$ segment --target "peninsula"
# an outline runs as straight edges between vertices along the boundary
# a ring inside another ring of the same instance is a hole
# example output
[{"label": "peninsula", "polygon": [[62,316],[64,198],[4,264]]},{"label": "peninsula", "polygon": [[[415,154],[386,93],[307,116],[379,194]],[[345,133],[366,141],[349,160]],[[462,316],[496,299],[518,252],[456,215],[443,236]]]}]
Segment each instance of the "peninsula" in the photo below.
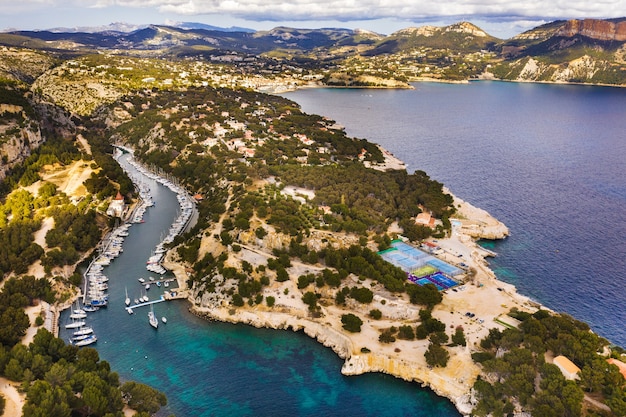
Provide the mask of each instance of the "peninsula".
[{"label": "peninsula", "polygon": [[[459,207],[457,218],[461,225],[454,227],[450,237],[436,240],[436,245],[442,249],[441,259],[454,262],[462,259],[475,274],[469,281],[453,291],[448,290],[440,303],[433,310],[433,316],[440,320],[449,328],[463,327],[468,344],[450,349],[450,360],[445,368],[432,368],[425,361],[424,354],[428,348],[428,340],[412,341],[398,339],[393,345],[378,342],[382,330],[397,325],[419,325],[419,308],[409,302],[408,296],[397,296],[368,279],[361,283],[372,288],[374,295],[370,304],[351,303],[347,309],[332,305],[322,306],[320,317],[313,317],[302,298],[309,286],[298,290],[297,277],[303,274],[322,271],[321,266],[295,264],[289,270],[291,279],[282,283],[276,282],[262,290],[263,298],[274,297],[275,303],[272,308],[261,304],[250,306],[245,305],[234,310],[226,297],[217,300],[195,294],[190,296],[191,308],[196,314],[209,319],[275,329],[300,330],[336,352],[345,362],[341,372],[347,375],[355,375],[367,372],[382,372],[410,381],[415,381],[429,387],[438,394],[450,398],[462,414],[470,414],[472,410],[470,391],[481,372],[480,367],[472,360],[471,353],[480,350],[480,341],[487,336],[491,328],[505,330],[507,326],[497,321],[515,307],[522,311],[536,312],[540,305],[518,294],[513,286],[498,280],[488,266],[485,257],[492,255],[477,244],[478,238],[499,239],[507,237],[508,228],[485,212],[455,197],[455,205]],[[372,309],[381,310],[383,319],[375,320],[371,318],[365,319],[359,333],[346,332],[342,327],[341,317],[348,311],[367,318]],[[255,267],[266,263],[270,255],[257,246],[245,245],[232,261],[246,261]],[[164,265],[175,273],[180,285],[184,287],[189,278],[184,267],[171,259]],[[350,277],[358,284],[357,277]],[[470,318],[466,312],[473,312]]]}]

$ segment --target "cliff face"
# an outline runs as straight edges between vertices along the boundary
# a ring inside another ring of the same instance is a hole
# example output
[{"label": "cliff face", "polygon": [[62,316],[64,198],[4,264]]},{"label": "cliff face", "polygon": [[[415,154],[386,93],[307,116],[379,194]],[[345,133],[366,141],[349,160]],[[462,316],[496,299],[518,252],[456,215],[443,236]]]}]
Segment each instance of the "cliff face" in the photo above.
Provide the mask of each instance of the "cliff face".
[{"label": "cliff face", "polygon": [[14,166],[22,161],[30,155],[32,150],[39,146],[43,141],[39,123],[30,116],[33,113],[28,109],[23,108],[26,104],[21,105],[8,103],[0,103],[0,115],[2,119],[0,126],[0,180],[4,179],[7,171]]},{"label": "cliff face", "polygon": [[27,104],[28,110],[22,106],[3,102],[0,106],[0,116],[2,120],[0,127],[0,180],[4,179],[8,171],[16,165],[22,162],[31,155],[32,151],[39,147],[46,139],[46,132],[66,138],[71,136],[75,130],[72,120],[62,109],[46,103]]},{"label": "cliff face", "polygon": [[604,20],[592,19],[586,19],[582,20],[568,20],[565,24],[556,34],[557,36],[570,37],[579,35],[598,40],[605,41],[616,41],[621,42],[626,41],[626,21],[616,23]]},{"label": "cliff face", "polygon": [[423,364],[406,359],[390,358],[385,355],[369,354],[353,355],[345,361],[341,371],[345,375],[359,375],[369,372],[379,372],[395,376],[404,380],[418,382],[430,388],[439,395],[449,398],[455,405],[459,412],[465,415],[470,415],[473,408],[471,401],[470,389],[471,383],[466,379],[468,374],[472,374],[472,384],[478,374],[478,369],[470,359],[465,358],[453,357],[447,369],[430,369]]},{"label": "cliff face", "polygon": [[14,166],[24,161],[27,157],[31,155],[31,151],[41,145],[44,140],[39,129],[33,129],[29,127],[25,127],[20,130],[4,143],[0,147],[0,156],[2,157],[2,161],[0,164],[0,180],[4,179],[8,170]]}]

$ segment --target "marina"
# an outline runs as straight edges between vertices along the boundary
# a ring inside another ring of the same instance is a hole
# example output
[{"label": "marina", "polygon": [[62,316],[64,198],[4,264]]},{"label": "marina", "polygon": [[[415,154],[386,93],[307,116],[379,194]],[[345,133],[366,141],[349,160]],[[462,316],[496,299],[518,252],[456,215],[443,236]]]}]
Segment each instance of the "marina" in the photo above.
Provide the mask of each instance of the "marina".
[{"label": "marina", "polygon": [[[193,220],[195,209],[194,201],[181,186],[148,170],[134,160],[131,151],[124,149],[128,164],[125,168],[135,185],[139,194],[138,204],[131,210],[124,207],[120,212],[124,220],[110,231],[103,239],[96,249],[97,253],[83,272],[82,309],[77,302],[67,316],[68,321],[64,327],[68,333],[68,340],[76,346],[86,346],[95,343],[98,339],[92,327],[87,325],[85,320],[89,313],[94,313],[110,305],[109,290],[111,285],[109,269],[114,265],[114,261],[123,254],[125,240],[130,234],[131,225],[144,223],[144,217],[155,204],[147,180],[152,180],[163,185],[175,193],[178,210],[167,232],[162,232],[158,243],[154,248],[146,263],[146,269],[161,276],[156,278],[152,276],[137,278],[141,288],[141,294],[131,302],[128,285],[124,286],[123,304],[128,314],[133,314],[136,308],[150,306],[152,317],[150,322],[156,329],[159,321],[152,309],[154,304],[170,300],[186,298],[186,294],[175,288],[170,292],[170,285],[176,285],[176,278],[164,276],[168,271],[162,264],[167,251],[167,245],[173,241],[176,236],[188,228]],[[147,293],[153,285],[162,292],[157,299],[151,301]],[[117,160],[125,155],[122,150],[118,149]],[[114,273],[115,283],[119,283],[121,277]],[[115,200],[124,201],[119,193]],[[164,316],[161,319],[164,324],[167,320]]]},{"label": "marina", "polygon": [[[132,150],[122,147],[117,147],[131,155],[128,161],[142,176],[156,181],[169,189],[175,194],[180,207],[179,212],[166,234],[156,246],[151,255],[146,262],[146,269],[151,272],[161,275],[165,274],[168,270],[161,264],[167,251],[167,245],[172,243],[175,237],[189,228],[194,221],[195,217],[195,201],[183,187],[179,185],[175,178],[171,178],[162,172],[156,172],[147,168],[141,164],[132,157]],[[133,223],[141,223],[146,209],[153,206],[154,202],[148,190],[144,185],[143,180],[136,175],[129,174],[132,180],[137,184],[141,198],[143,202],[139,209],[135,211],[133,218]]]}]

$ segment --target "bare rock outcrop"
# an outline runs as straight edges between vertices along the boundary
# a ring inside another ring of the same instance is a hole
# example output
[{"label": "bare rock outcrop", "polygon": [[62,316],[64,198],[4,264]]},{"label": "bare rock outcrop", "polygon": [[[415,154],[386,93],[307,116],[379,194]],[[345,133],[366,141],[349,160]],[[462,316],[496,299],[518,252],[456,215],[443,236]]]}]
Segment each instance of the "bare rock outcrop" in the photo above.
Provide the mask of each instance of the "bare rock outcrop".
[{"label": "bare rock outcrop", "polygon": [[568,20],[565,24],[556,34],[557,36],[570,37],[579,35],[603,41],[617,41],[621,42],[626,41],[626,21],[615,23],[607,20],[591,19],[584,19],[582,20]]},{"label": "bare rock outcrop", "polygon": [[234,312],[226,308],[205,308],[194,306],[190,309],[196,314],[203,317],[224,322],[247,324],[259,328],[268,328],[282,330],[302,331],[310,337],[316,340],[323,345],[330,348],[340,357],[344,359],[351,357],[353,348],[352,343],[348,337],[328,326],[290,313],[255,311],[238,309]]},{"label": "bare rock outcrop", "polygon": [[15,120],[10,119],[0,127],[0,134],[4,137],[2,143],[0,143],[0,155],[2,159],[0,166],[0,180],[4,179],[8,170],[20,163],[30,156],[32,151],[41,145],[44,140],[38,123],[27,116],[20,106],[4,104],[0,107],[0,114],[5,114],[9,113],[15,115]]},{"label": "bare rock outcrop", "polygon": [[486,211],[476,207],[454,196],[454,205],[457,209],[457,213],[455,217],[456,221],[460,222],[461,233],[476,239],[487,239],[491,240],[502,239],[509,235],[509,230],[507,226],[493,217]]},{"label": "bare rock outcrop", "polygon": [[470,402],[470,396],[467,382],[453,375],[447,375],[443,372],[436,372],[420,363],[414,362],[409,359],[392,358],[384,355],[379,355],[372,353],[353,355],[345,361],[341,371],[343,375],[359,375],[370,372],[379,372],[389,374],[407,381],[419,383],[430,388],[439,395],[449,398],[455,405],[458,411],[464,415],[470,415],[473,407]]}]

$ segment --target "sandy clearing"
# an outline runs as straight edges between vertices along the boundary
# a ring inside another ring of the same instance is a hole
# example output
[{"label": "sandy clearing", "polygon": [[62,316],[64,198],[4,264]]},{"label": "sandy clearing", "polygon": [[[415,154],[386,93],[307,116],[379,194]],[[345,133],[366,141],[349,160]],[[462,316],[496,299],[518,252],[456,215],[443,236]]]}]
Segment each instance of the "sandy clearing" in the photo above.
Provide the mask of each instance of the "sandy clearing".
[{"label": "sandy clearing", "polygon": [[42,310],[42,305],[40,302],[38,305],[26,307],[25,312],[29,318],[30,326],[27,330],[25,335],[22,339],[21,343],[25,345],[29,345],[33,340],[34,336],[41,327],[36,327],[35,322],[36,318],[41,314]]},{"label": "sandy clearing", "polygon": [[4,397],[6,401],[4,413],[3,412],[2,417],[12,417],[21,416],[23,407],[25,403],[25,395],[19,393],[17,389],[17,383],[10,381],[4,377],[0,377],[0,392]]},{"label": "sandy clearing", "polygon": [[79,160],[81,161],[76,161],[64,168],[50,170],[42,174],[42,179],[50,182],[56,185],[59,191],[63,192],[71,197],[77,198],[86,195],[87,191],[83,184],[91,175],[93,171],[88,161]]},{"label": "sandy clearing", "polygon": [[40,229],[34,233],[34,242],[40,246],[45,250],[48,248],[45,239],[46,235],[49,230],[53,229],[54,225],[54,219],[51,217],[46,217],[43,221]]}]

